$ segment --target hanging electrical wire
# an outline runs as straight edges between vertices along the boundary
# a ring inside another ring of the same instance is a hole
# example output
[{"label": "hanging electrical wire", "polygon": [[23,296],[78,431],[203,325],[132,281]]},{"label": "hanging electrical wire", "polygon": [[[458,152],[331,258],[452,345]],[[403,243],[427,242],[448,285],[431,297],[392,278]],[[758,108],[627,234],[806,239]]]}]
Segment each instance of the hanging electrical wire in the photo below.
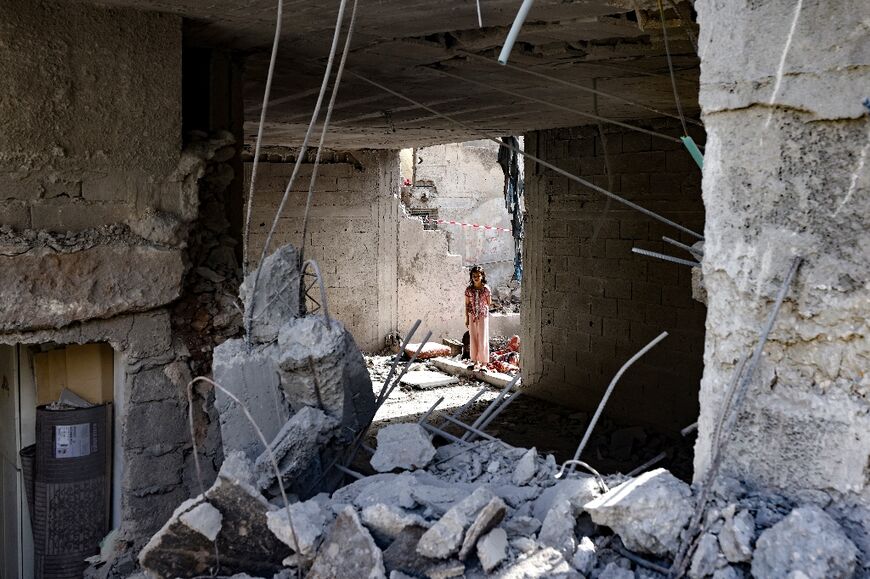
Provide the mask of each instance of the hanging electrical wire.
[{"label": "hanging electrical wire", "polygon": [[[301,146],[295,165],[269,232],[262,248],[259,264],[263,263],[268,252],[279,219],[299,171],[302,161],[305,156],[310,138],[318,118],[330,77],[339,40],[343,18],[347,0],[341,0],[339,7],[335,28],[327,64],[314,110]],[[244,320],[246,343],[249,350],[251,346],[250,342],[252,317],[257,296],[256,292],[261,270],[259,266],[255,271],[250,296],[250,301],[246,306]]]},{"label": "hanging electrical wire", "polygon": [[685,118],[676,85],[675,75],[669,45],[666,22],[664,14],[664,10],[662,0],[658,0],[658,5],[662,28],[663,39],[671,82],[675,101],[683,129],[684,136],[688,136],[688,131]]},{"label": "hanging electrical wire", "polygon": [[454,118],[439,112],[424,104],[400,93],[382,84],[349,70],[348,73],[357,78],[390,94],[426,110],[435,116],[457,125],[472,133],[503,146],[516,151],[525,157],[571,180],[611,198],[650,217],[686,233],[698,239],[703,239],[702,235],[641,206],[609,191],[591,182],[511,145],[504,143],[494,136],[484,131],[475,128]]},{"label": "hanging electrical wire", "polygon": [[247,200],[243,238],[242,280],[246,277],[249,264],[248,254],[250,226],[254,193],[262,139],[276,61],[282,26],[283,14],[283,0],[278,0],[275,31],[263,100],[259,122],[251,173],[250,186]]}]

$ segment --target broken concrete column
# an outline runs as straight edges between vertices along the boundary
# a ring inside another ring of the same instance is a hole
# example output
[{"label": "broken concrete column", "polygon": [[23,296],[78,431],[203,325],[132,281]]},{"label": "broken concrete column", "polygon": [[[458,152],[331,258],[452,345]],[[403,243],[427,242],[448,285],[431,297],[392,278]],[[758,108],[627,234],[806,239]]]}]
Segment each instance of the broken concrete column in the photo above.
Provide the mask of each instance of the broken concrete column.
[{"label": "broken concrete column", "polygon": [[611,528],[618,534],[629,549],[664,557],[674,555],[679,547],[681,530],[688,524],[694,509],[691,490],[688,485],[679,480],[664,469],[657,469],[629,480],[583,506],[594,522]]},{"label": "broken concrete column", "polygon": [[277,337],[280,329],[284,322],[300,315],[300,284],[301,274],[299,270],[298,253],[292,245],[288,244],[278,249],[264,260],[259,269],[260,273],[257,280],[256,295],[252,309],[252,289],[257,270],[250,272],[240,288],[240,296],[245,306],[246,314],[251,318],[250,339],[255,342],[264,343],[274,341]]},{"label": "broken concrete column", "polygon": [[316,407],[341,420],[342,435],[348,438],[369,423],[375,412],[374,396],[370,378],[364,360],[351,335],[338,320],[327,320],[321,315],[311,315],[303,318],[287,319],[281,326],[277,341],[280,353],[281,382],[288,401],[294,409],[309,406]]},{"label": "broken concrete column", "polygon": [[700,101],[708,137],[704,157],[703,196],[706,212],[703,270],[708,307],[704,376],[701,384],[699,432],[695,456],[695,478],[702,479],[712,459],[712,436],[735,365],[754,346],[793,256],[805,258],[770,335],[722,469],[753,487],[775,487],[789,494],[802,488],[830,489],[867,498],[866,466],[870,455],[870,415],[866,401],[870,392],[870,349],[867,304],[870,299],[870,260],[866,259],[870,238],[870,131],[863,102],[870,79],[867,55],[866,0],[848,0],[832,3],[820,0],[756,2],[700,0],[695,3],[700,25],[699,52],[701,59]]},{"label": "broken concrete column", "polygon": [[[277,363],[278,349],[275,344],[257,345],[249,352],[243,338],[226,341],[214,349],[213,372],[215,382],[231,392],[245,404],[267,441],[271,441],[293,413],[281,387]],[[218,389],[215,394],[215,405],[219,412],[224,452],[242,451],[249,460],[255,460],[265,448],[254,427],[246,416],[242,407]]]}]

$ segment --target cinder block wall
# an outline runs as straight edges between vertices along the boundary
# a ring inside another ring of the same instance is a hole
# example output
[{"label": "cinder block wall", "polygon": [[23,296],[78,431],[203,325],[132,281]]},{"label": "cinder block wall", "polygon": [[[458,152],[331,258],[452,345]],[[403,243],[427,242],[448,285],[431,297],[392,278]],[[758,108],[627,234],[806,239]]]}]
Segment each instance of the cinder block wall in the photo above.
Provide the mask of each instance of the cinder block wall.
[{"label": "cinder block wall", "polygon": [[[316,260],[325,279],[330,315],[342,321],[362,349],[373,350],[383,348],[385,336],[394,330],[396,318],[396,263],[397,239],[395,223],[398,217],[398,154],[394,151],[354,152],[350,162],[326,162],[319,166],[316,189],[311,207],[305,255]],[[248,251],[252,269],[258,263],[267,234],[294,166],[293,162],[260,162],[258,168]],[[279,223],[270,251],[286,243],[299,247],[301,243],[304,211],[313,164],[303,163]],[[252,162],[245,163],[245,193],[249,191]]]},{"label": "cinder block wall", "polygon": [[[526,167],[527,226],[524,252],[526,264],[523,288],[524,383],[535,395],[584,410],[594,410],[606,387],[621,365],[664,329],[671,335],[624,374],[607,408],[606,414],[623,422],[645,423],[668,429],[681,428],[697,419],[699,386],[703,363],[705,307],[691,299],[691,268],[631,253],[633,246],[686,258],[688,254],[661,241],[663,234],[688,244],[697,240],[527,160]],[[552,163],[701,233],[705,215],[701,198],[701,172],[680,144],[619,128],[604,128],[604,142],[596,125],[541,131],[526,135],[526,150]],[[675,136],[682,133],[678,120],[647,121],[644,125]],[[703,145],[703,130],[692,134]]]}]

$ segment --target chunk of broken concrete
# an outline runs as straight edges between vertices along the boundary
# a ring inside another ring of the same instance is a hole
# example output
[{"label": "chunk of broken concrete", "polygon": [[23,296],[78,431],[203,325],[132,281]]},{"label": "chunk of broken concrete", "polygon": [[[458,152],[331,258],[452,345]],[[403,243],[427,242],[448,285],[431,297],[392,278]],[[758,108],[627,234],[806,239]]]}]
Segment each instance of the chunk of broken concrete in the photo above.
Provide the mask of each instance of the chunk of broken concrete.
[{"label": "chunk of broken concrete", "polygon": [[413,388],[422,390],[446,386],[459,383],[458,378],[438,372],[424,370],[418,371],[408,372],[402,377],[400,382]]},{"label": "chunk of broken concrete", "polygon": [[313,461],[317,458],[322,447],[329,441],[338,425],[338,421],[315,408],[303,407],[286,422],[269,446],[270,452],[265,450],[257,457],[255,469],[259,488],[265,490],[274,484],[278,477],[272,462],[273,455],[285,486],[291,486],[295,479],[309,469]]},{"label": "chunk of broken concrete", "polygon": [[582,579],[582,575],[576,572],[558,551],[552,548],[547,547],[536,550],[524,558],[505,566],[497,576],[501,579],[529,579],[533,578],[564,579]]},{"label": "chunk of broken concrete", "polygon": [[753,515],[747,510],[738,511],[735,515],[732,508],[731,511],[726,513],[724,524],[718,535],[718,539],[721,550],[727,560],[732,563],[747,562],[752,558],[753,549],[752,544],[755,534],[755,523]]},{"label": "chunk of broken concrete", "polygon": [[762,532],[757,541],[751,568],[753,577],[760,579],[783,579],[797,577],[809,579],[846,579],[854,576],[858,550],[837,522],[817,506],[805,506],[795,509],[781,521]]},{"label": "chunk of broken concrete", "polygon": [[416,526],[409,526],[404,528],[390,545],[383,553],[384,567],[390,572],[397,571],[410,574],[416,577],[421,576],[428,576],[428,571],[443,561],[438,559],[428,558],[417,553],[416,546],[427,529]]},{"label": "chunk of broken concrete", "polygon": [[[214,380],[242,402],[268,442],[275,437],[292,414],[281,388],[277,363],[278,350],[274,344],[256,346],[249,352],[243,339],[230,339],[214,348],[213,365]],[[215,393],[215,406],[218,410],[224,454],[241,450],[249,460],[253,460],[266,449],[254,426],[247,417],[243,408],[228,395],[218,388]]]},{"label": "chunk of broken concrete", "polygon": [[[292,245],[288,244],[281,247],[266,258],[258,269],[249,273],[240,288],[240,297],[252,321],[250,335],[252,341],[263,343],[274,341],[278,336],[279,329],[285,321],[299,316],[300,280],[298,253]],[[257,278],[256,299],[252,301],[251,291],[255,277]]]},{"label": "chunk of broken concrete", "polygon": [[595,566],[597,559],[597,550],[595,545],[589,537],[583,537],[578,544],[571,561],[572,566],[579,572],[584,575],[588,575]]},{"label": "chunk of broken concrete", "polygon": [[486,573],[491,573],[507,556],[507,549],[508,545],[506,532],[501,528],[495,528],[480,539],[477,543],[477,554],[483,568]]},{"label": "chunk of broken concrete", "polygon": [[361,517],[363,523],[377,535],[394,541],[407,526],[415,526],[429,529],[430,523],[418,515],[409,513],[398,507],[392,505],[378,504],[366,507],[362,510]]},{"label": "chunk of broken concrete", "polygon": [[512,481],[514,485],[521,486],[528,484],[536,474],[537,468],[537,453],[534,447],[526,452],[515,465],[512,477]]},{"label": "chunk of broken concrete", "polygon": [[502,521],[507,511],[505,503],[498,497],[493,497],[480,511],[475,518],[473,522],[466,532],[459,554],[459,560],[465,560],[467,556],[475,546],[479,538],[492,529]]},{"label": "chunk of broken concrete", "polygon": [[602,494],[599,485],[593,477],[583,475],[578,478],[560,480],[554,485],[543,491],[535,501],[533,507],[533,516],[539,520],[543,521],[552,506],[564,500],[568,500],[574,510],[575,515],[580,513],[586,504]]},{"label": "chunk of broken concrete", "polygon": [[379,472],[389,472],[396,468],[409,469],[425,467],[436,454],[436,450],[424,428],[416,423],[405,423],[386,426],[378,431],[376,451],[371,460],[372,467]]},{"label": "chunk of broken concrete", "polygon": [[664,557],[674,555],[679,547],[681,530],[687,525],[693,513],[693,503],[691,490],[687,484],[679,480],[664,469],[656,469],[623,483],[583,506],[595,523],[609,527],[621,537],[626,547],[632,550]]},{"label": "chunk of broken concrete", "polygon": [[341,420],[341,434],[350,437],[370,422],[375,413],[375,399],[369,374],[363,358],[351,335],[340,321],[317,315],[310,315],[305,317],[287,320],[281,327],[278,339],[280,354],[281,381],[284,392],[292,408],[297,410],[305,406],[315,407]]},{"label": "chunk of broken concrete", "polygon": [[321,546],[307,579],[328,579],[357,577],[371,579],[386,578],[382,554],[369,533],[361,523],[353,507],[347,506],[338,516],[332,526],[328,537]]},{"label": "chunk of broken concrete", "polygon": [[689,579],[701,579],[711,576],[715,571],[717,561],[720,555],[719,542],[716,536],[709,532],[702,535],[692,559],[688,573]]},{"label": "chunk of broken concrete", "polygon": [[[304,558],[314,558],[327,521],[330,517],[317,500],[312,499],[307,501],[294,503],[289,506],[290,512],[289,519],[286,507],[267,513],[267,521],[268,527],[276,537]],[[292,525],[289,523],[292,517]]]},{"label": "chunk of broken concrete", "polygon": [[549,510],[542,524],[538,538],[538,542],[543,545],[554,548],[567,558],[572,556],[576,547],[576,541],[574,532],[575,522],[574,511],[568,499],[562,499]]},{"label": "chunk of broken concrete", "polygon": [[478,512],[492,500],[493,494],[485,487],[480,487],[469,496],[455,505],[442,516],[442,518],[423,534],[416,548],[417,553],[427,557],[444,559],[455,553],[460,549],[466,529],[473,521]]},{"label": "chunk of broken concrete", "polygon": [[215,541],[219,552],[221,569],[225,573],[246,572],[269,576],[283,569],[282,561],[291,551],[268,530],[267,513],[276,509],[262,497],[254,486],[250,464],[241,452],[234,452],[226,457],[215,483],[202,495],[184,502],[175,511],[170,519],[151,539],[139,554],[140,565],[154,578],[191,577],[203,574],[216,565],[215,556]]}]

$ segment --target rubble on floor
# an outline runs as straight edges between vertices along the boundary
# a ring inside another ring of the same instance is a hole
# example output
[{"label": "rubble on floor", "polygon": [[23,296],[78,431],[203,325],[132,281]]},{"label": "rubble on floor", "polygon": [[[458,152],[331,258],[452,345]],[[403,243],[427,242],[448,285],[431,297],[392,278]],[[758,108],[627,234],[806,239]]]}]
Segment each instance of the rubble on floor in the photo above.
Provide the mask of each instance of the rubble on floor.
[{"label": "rubble on floor", "polygon": [[[601,579],[663,579],[680,544],[686,540],[686,531],[698,492],[663,469],[651,470],[631,479],[623,475],[593,476],[577,472],[556,479],[560,469],[553,457],[493,440],[451,443],[418,455],[410,466],[405,449],[392,440],[406,429],[421,437],[420,427],[415,423],[392,429],[376,453],[378,463],[409,465],[359,479],[329,495],[323,494],[290,506],[290,519],[278,500],[268,503],[255,489],[253,466],[238,452],[214,486],[225,490],[218,502],[213,489],[181,506],[144,551],[139,561],[155,577],[192,577],[214,564],[214,538],[221,557],[221,574],[231,570],[271,578],[280,560],[284,572],[310,577],[499,577],[504,578],[569,577]],[[860,553],[841,526],[818,506],[791,504],[779,496],[747,492],[738,481],[726,480],[715,487],[686,576],[692,578],[848,578],[856,575]],[[242,515],[260,530],[254,536],[236,537]],[[263,556],[259,543],[271,541],[272,552]],[[230,532],[238,543],[230,545],[223,534]],[[250,553],[244,560],[237,555],[242,548]]]}]

